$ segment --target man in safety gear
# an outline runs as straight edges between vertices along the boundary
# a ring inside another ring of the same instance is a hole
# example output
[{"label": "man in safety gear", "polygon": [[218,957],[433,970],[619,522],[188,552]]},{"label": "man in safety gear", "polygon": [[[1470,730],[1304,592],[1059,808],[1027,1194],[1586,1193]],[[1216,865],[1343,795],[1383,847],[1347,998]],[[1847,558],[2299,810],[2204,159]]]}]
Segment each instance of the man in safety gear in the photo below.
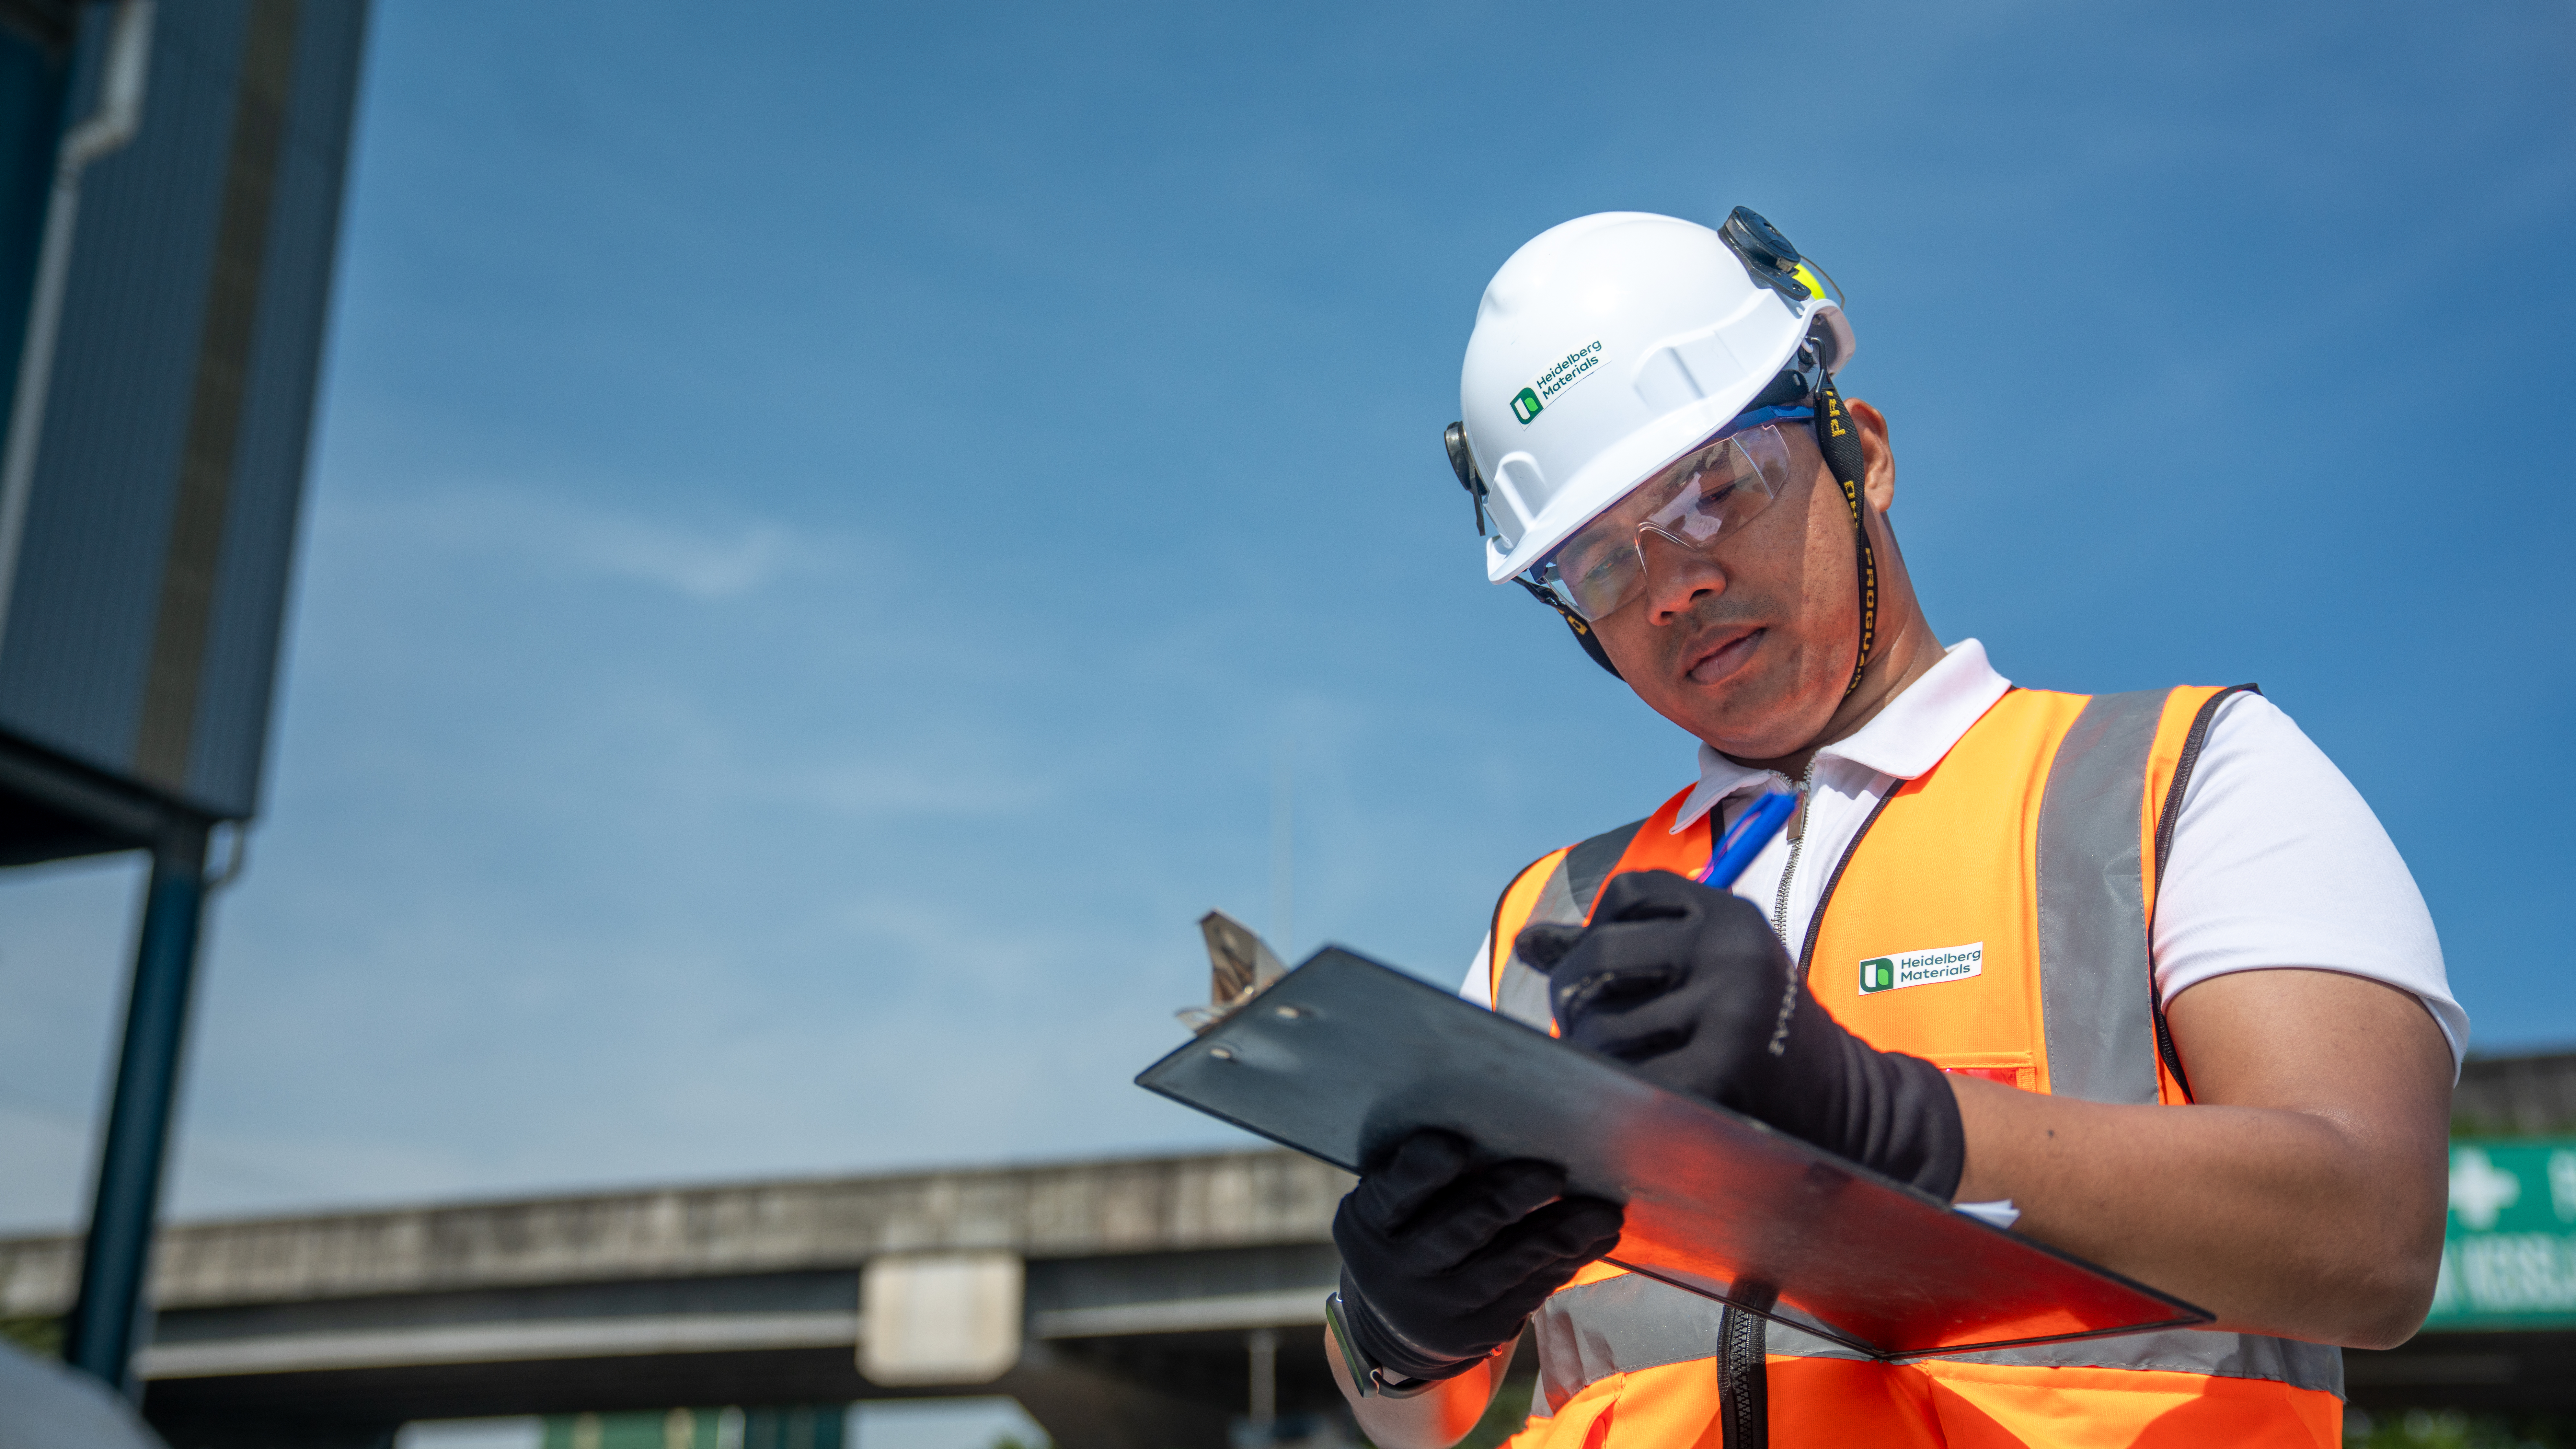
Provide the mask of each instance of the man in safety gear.
[{"label": "man in safety gear", "polygon": [[[2368,806],[2287,717],[2248,685],[2082,696],[2013,687],[1972,639],[1944,648],[1927,625],[1889,520],[1897,483],[1886,418],[1837,387],[1856,340],[1826,277],[1761,217],[1740,208],[1718,229],[1634,212],[1583,217],[1542,233],[1507,260],[1480,303],[1448,450],[1486,540],[1489,579],[1520,584],[1560,614],[1593,659],[1700,741],[1698,778],[1643,819],[1544,856],[1509,882],[1463,990],[1473,1000],[2214,1312],[2213,1326],[1891,1363],[1608,1265],[1619,1207],[1568,1193],[1555,1165],[1493,1159],[1454,1134],[1421,1132],[1369,1163],[1334,1224],[1345,1266],[1332,1359],[1368,1437],[1388,1449],[1446,1449],[1485,1414],[1526,1325],[1540,1363],[1521,1443],[1577,1449],[1695,1444],[2340,1445],[2341,1349],[2403,1342],[2429,1307],[2443,1227],[2448,1099],[2466,1032],[2421,895]],[[1790,823],[1728,892],[1698,884],[1716,836],[1768,791],[1797,793]]]}]

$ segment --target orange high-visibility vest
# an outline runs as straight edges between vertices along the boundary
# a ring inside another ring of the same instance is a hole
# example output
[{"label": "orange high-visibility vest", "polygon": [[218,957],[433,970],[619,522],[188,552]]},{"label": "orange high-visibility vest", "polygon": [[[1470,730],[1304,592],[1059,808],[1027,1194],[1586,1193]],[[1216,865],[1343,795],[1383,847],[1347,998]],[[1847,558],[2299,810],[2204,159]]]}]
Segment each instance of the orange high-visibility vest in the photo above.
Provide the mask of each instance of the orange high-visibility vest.
[{"label": "orange high-visibility vest", "polygon": [[[2189,771],[2225,689],[2181,688],[2093,697],[2014,689],[1998,700],[1931,770],[1891,791],[1858,835],[1829,878],[1798,957],[1817,1002],[1869,1044],[2034,1091],[2120,1104],[2186,1103],[2190,1098],[2155,999],[2149,938],[2156,884]],[[2254,1335],[2178,1330],[1892,1363],[1597,1262],[1555,1294],[1533,1319],[1541,1375],[1521,1449],[1852,1444],[1912,1446],[2340,1446],[2342,1363],[2338,1348]],[[1516,876],[1495,911],[1491,984],[1495,1009],[1552,1030],[1546,978],[1511,951],[1519,931],[1532,921],[1583,922],[1610,875],[1654,868],[1695,875],[1710,858],[1710,817],[1671,834],[1685,789],[1649,818],[1545,857]],[[1981,945],[1977,976],[1870,992],[1894,956]]]}]

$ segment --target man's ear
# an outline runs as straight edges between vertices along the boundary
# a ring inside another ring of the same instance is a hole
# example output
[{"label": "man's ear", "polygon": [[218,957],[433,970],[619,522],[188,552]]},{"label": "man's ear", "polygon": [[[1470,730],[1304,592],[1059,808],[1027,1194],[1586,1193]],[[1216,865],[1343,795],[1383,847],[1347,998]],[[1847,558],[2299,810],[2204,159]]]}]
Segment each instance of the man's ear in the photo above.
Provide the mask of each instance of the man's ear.
[{"label": "man's ear", "polygon": [[1867,402],[1859,399],[1846,399],[1846,412],[1854,421],[1864,455],[1865,469],[1863,492],[1870,505],[1883,515],[1891,509],[1895,490],[1895,471],[1887,421],[1883,413]]}]

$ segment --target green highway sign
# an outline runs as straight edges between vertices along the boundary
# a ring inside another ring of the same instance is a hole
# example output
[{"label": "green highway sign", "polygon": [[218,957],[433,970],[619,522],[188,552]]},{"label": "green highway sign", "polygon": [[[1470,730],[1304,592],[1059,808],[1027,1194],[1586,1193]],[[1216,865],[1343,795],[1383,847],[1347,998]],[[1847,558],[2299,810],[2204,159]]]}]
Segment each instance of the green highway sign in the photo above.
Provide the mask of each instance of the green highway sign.
[{"label": "green highway sign", "polygon": [[2439,1283],[2426,1330],[2576,1325],[2576,1139],[2452,1139],[2448,1215]]}]

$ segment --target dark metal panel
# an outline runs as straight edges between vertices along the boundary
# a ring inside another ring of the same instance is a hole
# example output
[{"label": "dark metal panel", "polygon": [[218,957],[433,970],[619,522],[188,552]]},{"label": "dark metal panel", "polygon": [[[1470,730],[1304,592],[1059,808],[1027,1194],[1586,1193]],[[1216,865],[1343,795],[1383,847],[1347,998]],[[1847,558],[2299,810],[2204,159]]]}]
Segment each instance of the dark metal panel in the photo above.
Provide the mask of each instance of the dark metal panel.
[{"label": "dark metal panel", "polygon": [[22,40],[52,50],[67,50],[76,28],[78,0],[0,0],[0,36]]},{"label": "dark metal panel", "polygon": [[158,587],[152,646],[132,754],[132,773],[169,789],[183,789],[204,679],[206,644],[247,403],[251,348],[257,334],[286,106],[293,76],[299,0],[249,0],[229,127],[221,205],[208,267],[209,281],[190,390],[187,427]]},{"label": "dark metal panel", "polygon": [[25,864],[148,846],[169,827],[171,811],[158,800],[128,784],[30,744],[0,734],[0,866]]},{"label": "dark metal panel", "polygon": [[[127,775],[142,700],[207,287],[207,262],[220,205],[245,0],[193,0],[160,7],[141,131],[129,145],[95,163],[87,174],[46,418],[6,638],[0,640],[0,725],[105,770]],[[96,103],[109,9],[93,5],[85,16],[70,111],[85,115]]]},{"label": "dark metal panel", "polygon": [[[255,809],[311,423],[366,10],[365,0],[195,0],[160,8],[141,134],[88,173],[16,593],[0,652],[0,728],[221,817],[244,817]],[[105,32],[104,6],[86,17],[69,112],[93,105]]]},{"label": "dark metal panel", "polygon": [[303,0],[265,263],[257,332],[253,340],[229,517],[187,772],[188,793],[231,814],[249,814],[257,803],[321,360],[337,243],[348,147],[367,21],[364,0]]},{"label": "dark metal panel", "polygon": [[[0,399],[13,397],[21,355],[20,340],[26,325],[61,122],[68,67],[68,47],[51,34],[41,10],[12,15],[11,0],[0,0]],[[64,38],[71,29],[67,5],[58,29]],[[0,409],[0,437],[6,437],[6,412]]]}]

